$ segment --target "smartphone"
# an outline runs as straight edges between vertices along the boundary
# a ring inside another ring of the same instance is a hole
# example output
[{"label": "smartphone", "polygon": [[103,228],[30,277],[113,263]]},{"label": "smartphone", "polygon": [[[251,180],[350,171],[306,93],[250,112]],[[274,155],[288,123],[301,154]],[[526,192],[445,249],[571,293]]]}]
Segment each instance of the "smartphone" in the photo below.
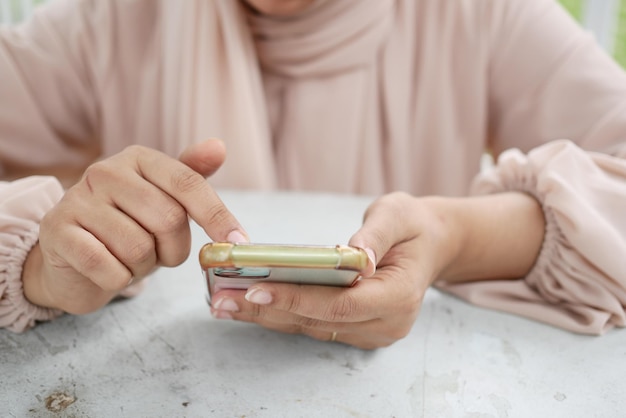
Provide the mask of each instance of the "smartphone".
[{"label": "smartphone", "polygon": [[222,289],[246,289],[256,282],[279,282],[350,287],[355,284],[360,278],[367,265],[368,258],[366,252],[359,248],[339,245],[330,246],[232,243],[219,242],[205,244],[200,250],[199,259],[207,284],[209,302],[212,294]]}]

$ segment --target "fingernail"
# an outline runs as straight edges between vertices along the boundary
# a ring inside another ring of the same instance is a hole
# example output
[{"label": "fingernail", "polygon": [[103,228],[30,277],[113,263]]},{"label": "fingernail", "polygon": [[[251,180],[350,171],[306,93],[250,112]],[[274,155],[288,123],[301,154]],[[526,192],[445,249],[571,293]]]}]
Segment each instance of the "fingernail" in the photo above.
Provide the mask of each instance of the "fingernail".
[{"label": "fingernail", "polygon": [[365,248],[365,252],[367,253],[369,259],[374,267],[376,267],[376,256],[374,252],[371,248]]},{"label": "fingernail", "polygon": [[229,313],[225,311],[217,311],[214,313],[214,317],[218,319],[222,319],[231,320],[233,319],[233,316]]},{"label": "fingernail", "polygon": [[213,304],[213,308],[218,311],[228,311],[235,312],[239,311],[239,308],[237,304],[233,299],[227,298],[223,298],[218,300]]},{"label": "fingernail", "polygon": [[252,303],[263,305],[268,304],[272,302],[272,297],[270,293],[263,290],[259,288],[252,288],[247,291],[245,298],[246,300]]},{"label": "fingernail", "polygon": [[236,230],[234,230],[229,233],[227,237],[227,241],[233,243],[246,243],[249,241],[247,237],[243,235],[240,231]]}]

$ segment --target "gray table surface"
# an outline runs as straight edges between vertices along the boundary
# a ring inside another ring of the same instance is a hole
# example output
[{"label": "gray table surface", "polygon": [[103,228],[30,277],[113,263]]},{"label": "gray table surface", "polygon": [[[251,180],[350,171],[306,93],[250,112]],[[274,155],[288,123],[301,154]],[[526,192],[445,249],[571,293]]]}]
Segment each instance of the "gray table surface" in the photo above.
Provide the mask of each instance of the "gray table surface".
[{"label": "gray table surface", "polygon": [[[0,330],[0,416],[133,417],[588,417],[619,417],[626,411],[626,331],[613,331],[600,338],[577,335],[518,317],[475,307],[431,288],[427,294],[420,315],[409,336],[390,347],[371,352],[338,344],[319,342],[303,336],[284,335],[249,324],[212,319],[205,300],[205,287],[197,261],[197,251],[208,238],[195,226],[192,256],[181,266],[156,272],[146,290],[136,298],[114,303],[91,315],[66,316],[21,335]],[[358,226],[370,198],[323,194],[243,193],[224,191],[221,196],[251,234],[252,239],[260,242],[326,244],[345,243]],[[63,399],[75,402],[65,406]]]}]

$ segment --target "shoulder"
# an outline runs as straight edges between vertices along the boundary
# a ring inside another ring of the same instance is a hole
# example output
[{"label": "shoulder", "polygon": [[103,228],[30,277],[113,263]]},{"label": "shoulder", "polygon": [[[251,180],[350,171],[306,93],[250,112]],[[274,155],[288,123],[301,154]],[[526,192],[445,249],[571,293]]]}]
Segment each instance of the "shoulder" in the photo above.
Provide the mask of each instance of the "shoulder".
[{"label": "shoulder", "polygon": [[540,19],[542,15],[551,12],[566,14],[564,9],[557,0],[400,0],[399,5],[403,13],[409,14],[414,19],[418,19],[419,23],[442,24],[460,24],[464,27],[472,28],[476,30],[489,30],[514,20],[533,19]]},{"label": "shoulder", "polygon": [[159,18],[162,1],[153,0],[55,0],[45,2],[37,8],[29,20],[24,23],[21,28],[26,33],[49,33],[49,35],[76,42],[97,42],[103,40],[109,41],[115,38],[119,39],[129,33],[136,34],[152,31]]}]

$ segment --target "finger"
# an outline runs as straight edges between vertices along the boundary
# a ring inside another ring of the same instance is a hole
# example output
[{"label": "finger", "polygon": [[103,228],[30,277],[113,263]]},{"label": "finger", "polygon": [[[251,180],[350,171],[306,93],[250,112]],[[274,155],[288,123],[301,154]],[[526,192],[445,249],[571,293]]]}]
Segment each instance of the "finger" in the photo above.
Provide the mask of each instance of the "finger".
[{"label": "finger", "polygon": [[382,317],[393,309],[395,304],[406,299],[405,286],[400,283],[392,285],[384,283],[383,276],[378,275],[358,282],[351,288],[340,288],[328,286],[299,285],[279,283],[261,283],[250,286],[245,295],[245,299],[253,304],[262,305],[316,320],[331,322],[361,322]]},{"label": "finger", "polygon": [[225,289],[215,293],[211,306],[211,311],[215,314],[219,313],[221,317],[232,318],[249,322],[254,322],[262,325],[268,323],[280,324],[286,327],[291,326],[307,329],[333,330],[339,327],[345,332],[348,328],[346,327],[353,327],[356,323],[330,323],[326,321],[316,319],[302,316],[288,311],[276,309],[266,305],[261,305],[249,302],[244,297],[246,291],[231,289]]},{"label": "finger", "polygon": [[396,244],[415,238],[416,233],[407,222],[398,222],[398,219],[408,219],[416,214],[409,213],[412,198],[406,193],[394,193],[377,199],[367,210],[364,216],[363,225],[349,240],[349,245],[365,249],[370,257],[370,262],[363,276],[368,277],[372,275],[377,261],[383,258],[386,253]]},{"label": "finger", "polygon": [[[284,331],[294,329],[289,332],[308,333],[309,330],[315,330],[327,334],[328,332],[339,331],[343,333],[356,332],[372,328],[372,324],[380,323],[380,319],[376,318],[361,322],[331,322],[302,316],[287,311],[279,310],[266,306],[253,304],[243,300],[230,299],[226,294],[217,299],[212,308],[212,313],[228,313],[232,319],[256,323],[263,326],[273,327]],[[228,310],[233,308],[233,302],[239,306],[236,310]]]},{"label": "finger", "polygon": [[124,213],[111,206],[105,205],[91,205],[91,207],[78,211],[76,220],[79,224],[104,245],[107,250],[125,266],[130,270],[134,279],[143,277],[152,271],[157,263],[157,255],[155,238],[133,219]]},{"label": "finger", "polygon": [[325,340],[334,332],[338,333],[337,341],[368,349],[385,346],[405,337],[410,330],[416,318],[419,305],[409,298],[405,300],[398,300],[394,307],[393,315],[382,318],[374,318],[359,322],[332,322],[305,317],[286,311],[275,309],[268,305],[260,305],[252,304],[243,298],[244,290],[225,289],[216,293],[213,298],[212,313],[219,319],[233,319],[257,324],[267,328],[283,332],[304,334],[320,340]]},{"label": "finger", "polygon": [[173,267],[179,265],[187,259],[191,248],[191,233],[188,218],[185,209],[169,196],[157,190],[152,190],[146,194],[154,195],[149,199],[142,202],[151,202],[149,209],[138,201],[138,194],[132,197],[128,196],[126,200],[116,199],[120,208],[137,222],[146,231],[150,233],[155,246],[156,256],[155,262],[163,266]]},{"label": "finger", "polygon": [[[81,223],[85,225],[90,224],[88,229],[101,239],[109,237],[105,243],[109,248],[113,248],[120,237],[129,236],[130,231],[135,231],[134,225],[130,225],[129,221],[116,216],[115,219],[122,221],[118,227],[113,223],[108,221],[105,233],[94,233],[95,228],[101,229],[105,222],[99,222],[101,215],[96,215],[101,207],[113,207],[120,210],[146,231],[144,235],[150,235],[156,250],[156,258],[153,262],[166,266],[176,266],[187,259],[191,246],[191,236],[187,213],[183,207],[168,194],[131,170],[120,170],[117,165],[105,164],[96,164],[88,169],[85,180],[68,192],[80,195],[73,198],[73,204],[77,206],[94,199],[85,199],[81,196],[89,193],[97,195],[96,203],[77,212],[81,218]],[[133,244],[149,245],[147,241],[142,240]],[[110,230],[121,235],[106,233]],[[130,255],[140,256],[134,252]],[[137,250],[144,247],[137,246]],[[95,220],[96,225],[92,225]]]},{"label": "finger", "polygon": [[193,144],[183,151],[179,157],[179,160],[200,174],[206,177],[211,175],[218,170],[225,160],[226,154],[224,143],[218,139],[209,139],[209,140]]},{"label": "finger", "polygon": [[[78,225],[64,224],[62,228],[58,228],[51,230],[54,237],[54,246],[46,245],[47,249],[53,251],[51,263],[58,268],[70,267],[79,274],[85,277],[105,291],[118,291],[126,287],[132,278],[132,274],[130,270],[108,251],[104,244],[95,237],[88,231]],[[40,238],[46,242],[52,242],[47,234]]]},{"label": "finger", "polygon": [[278,331],[290,333],[300,333],[314,336],[313,333],[320,334],[326,334],[339,331],[343,333],[354,332],[359,329],[363,329],[381,320],[377,319],[358,323],[349,322],[341,323],[337,322],[333,323],[301,316],[287,311],[278,310],[267,306],[250,303],[243,298],[244,291],[232,289],[226,289],[215,293],[211,307],[212,314],[219,318],[226,319],[233,319],[257,324]]},{"label": "finger", "polygon": [[[341,342],[335,337],[335,341],[330,341],[333,335],[333,331],[328,331],[309,328],[304,328],[294,325],[261,321],[253,317],[245,318],[232,318],[240,321],[254,323],[272,331],[288,334],[295,334],[304,335],[317,340],[325,342]],[[352,334],[344,333],[346,334],[341,334],[343,338]],[[337,332],[336,336],[341,335]]]},{"label": "finger", "polygon": [[239,223],[226,207],[203,176],[178,160],[173,159],[160,152],[138,152],[137,162],[139,170],[146,179],[167,193],[183,206],[188,214],[198,223],[213,240],[220,241],[247,241],[247,235]]},{"label": "finger", "polygon": [[350,324],[351,328],[355,328],[355,331],[345,330],[341,330],[340,326],[337,331],[332,328],[312,328],[304,327],[294,324],[267,321],[256,317],[247,317],[241,314],[235,314],[233,319],[256,324],[271,330],[283,333],[305,335],[320,341],[342,343],[351,345],[365,349],[372,349],[389,345],[398,340],[393,336],[388,335],[386,325],[380,320],[371,321],[364,323],[360,323],[357,329],[354,324]]},{"label": "finger", "polygon": [[[380,319],[375,319],[368,321],[356,323],[332,323],[312,320],[283,311],[279,311],[263,306],[251,312],[245,305],[245,301],[239,301],[242,305],[242,310],[220,310],[212,309],[213,315],[221,319],[232,319],[256,324],[268,329],[282,333],[297,334],[302,334],[321,341],[330,341],[335,334],[335,341],[366,349],[372,349],[389,345],[405,336],[410,328],[411,322],[399,320],[389,324]],[[234,308],[235,299],[240,291],[222,291],[215,295],[215,305],[224,306],[230,309]]]}]

